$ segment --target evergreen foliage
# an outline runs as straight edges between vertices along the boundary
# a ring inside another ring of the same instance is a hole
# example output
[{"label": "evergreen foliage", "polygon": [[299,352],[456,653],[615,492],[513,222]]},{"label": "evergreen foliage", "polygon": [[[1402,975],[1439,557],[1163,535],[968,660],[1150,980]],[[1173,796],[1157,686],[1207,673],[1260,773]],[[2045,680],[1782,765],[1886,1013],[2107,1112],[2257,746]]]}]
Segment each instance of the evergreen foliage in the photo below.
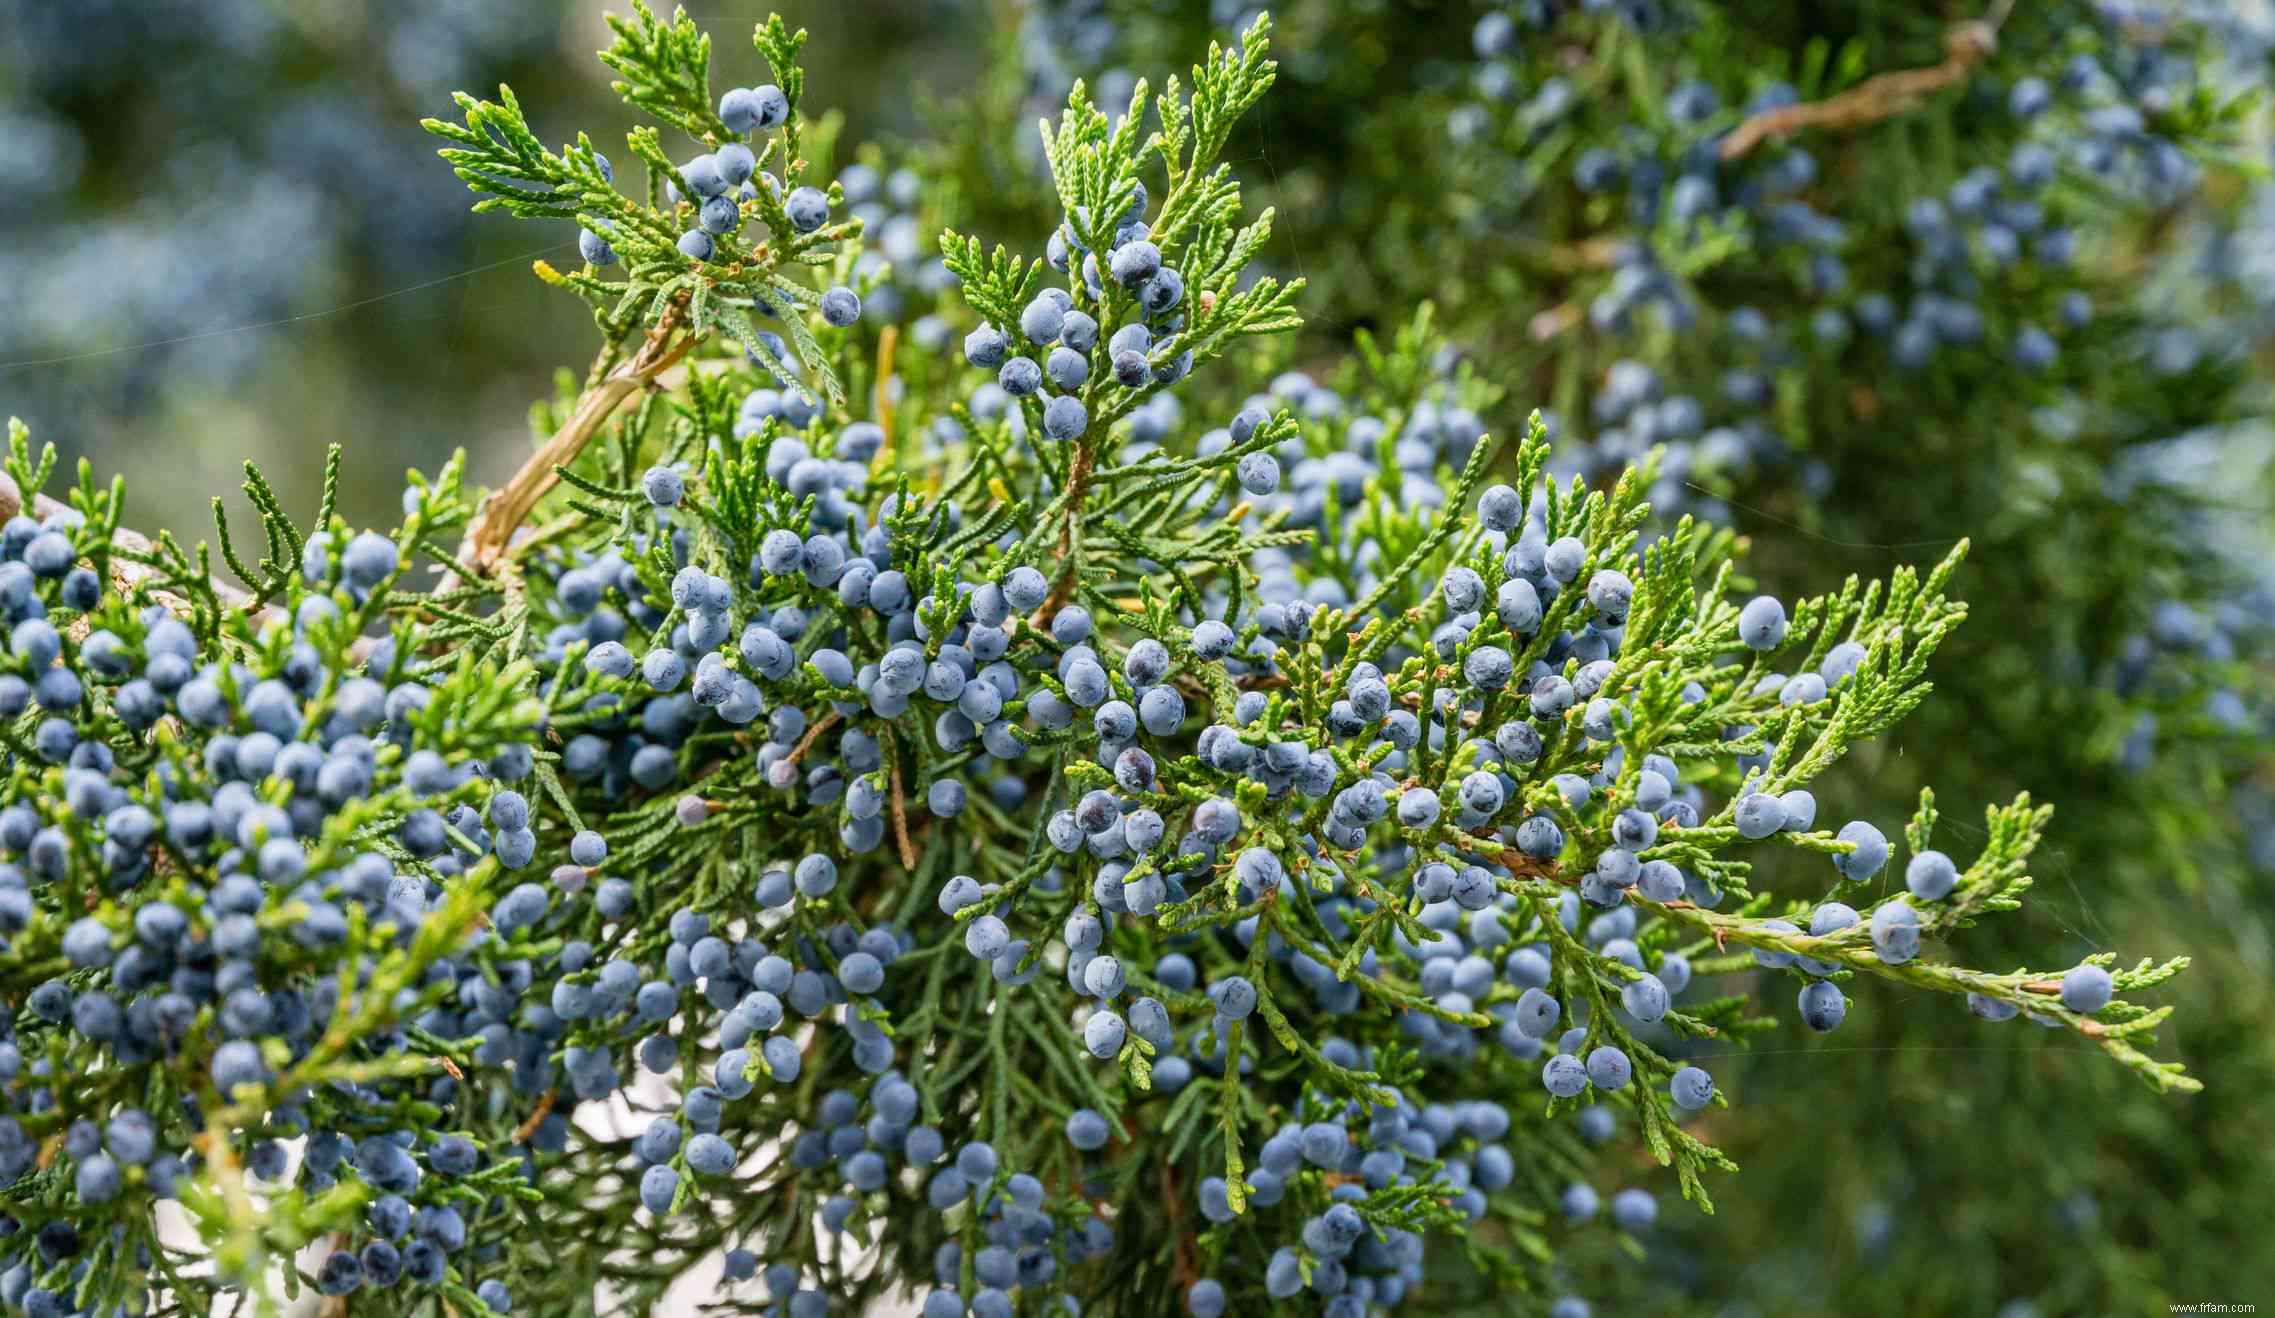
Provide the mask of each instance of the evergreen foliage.
[{"label": "evergreen foliage", "polygon": [[[1305,287],[1258,271],[1274,216],[1249,213],[1228,150],[1277,77],[1264,18],[1178,76],[1105,102],[1077,83],[1045,130],[1049,240],[949,229],[937,241],[955,293],[876,259],[832,141],[799,65],[803,34],[769,18],[746,57],[635,0],[603,58],[632,110],[624,181],[587,136],[547,148],[508,89],[427,124],[478,209],[581,231],[582,268],[536,272],[589,305],[603,345],[534,415],[536,453],[494,492],[413,472],[397,528],[359,531],[336,516],[337,476],[306,523],[247,474],[264,550],[248,563],[218,524],[219,552],[247,589],[218,586],[207,551],[126,534],[118,484],[43,499],[54,463],[14,427],[7,467],[23,515],[0,528],[9,796],[0,816],[0,977],[18,1008],[0,1055],[0,1169],[10,1176],[0,1301],[34,1314],[203,1311],[308,1285],[374,1312],[644,1312],[704,1258],[724,1254],[723,1311],[828,1313],[911,1292],[928,1314],[1433,1309],[1481,1284],[1569,1316],[1608,1278],[1565,1266],[1605,1236],[1592,1177],[1638,1147],[1666,1171],[1610,1197],[1610,1240],[1647,1239],[1667,1188],[1701,1211],[1736,1193],[1711,1116],[1750,1103],[1693,1058],[1760,1035],[1787,991],[1820,1030],[1911,991],[2060,1032],[2166,1095],[2197,1082],[2155,1050],[2177,959],[1973,957],[1978,922],[2021,906],[2051,811],[2021,795],[1962,832],[1924,789],[1897,811],[1849,810],[1836,765],[1934,707],[1929,670],[1969,613],[1952,591],[1966,550],[1780,602],[1713,518],[1663,507],[1665,453],[1579,475],[1539,411],[1505,440],[1478,418],[1526,406],[1524,376],[1463,361],[1428,306],[1357,340],[1331,381],[1255,367],[1300,328]],[[197,1248],[159,1236],[162,1201],[186,1212]],[[770,80],[717,88],[714,64]]]},{"label": "evergreen foliage", "polygon": [[[2058,781],[2063,807],[2044,864],[2074,878],[2032,923],[1976,944],[1993,960],[2144,936],[2243,965],[2265,958],[2271,726],[2269,529],[2275,522],[2266,392],[2269,25],[2255,6],[2193,3],[1906,6],[1477,3],[1417,9],[1297,1],[1277,8],[1287,73],[1264,122],[1241,138],[1259,194],[1284,217],[1270,263],[1313,275],[1311,360],[1351,325],[1389,326],[1430,297],[1445,333],[1509,388],[1484,423],[1503,430],[1544,404],[1559,430],[1555,461],[1603,483],[1663,444],[1654,503],[1735,526],[1766,578],[1817,590],[1971,537],[1976,616],[1943,653],[1939,695],[1840,781],[1860,814],[1900,812],[1931,780],[1945,796],[1995,799]],[[2198,1134],[2243,1124],[2275,1076],[2262,1005],[2208,977],[2192,981],[2183,1041],[2211,1088],[2190,1104],[2165,1104],[2032,1043],[1969,1055],[1960,1089],[1933,1017],[1862,1014],[1843,1033],[1877,1060],[1868,1082],[1855,1056],[1804,1051],[1735,1064],[1797,1096],[1842,1071],[1858,1101],[1749,1107],[1725,1127],[1757,1186],[1742,1214],[1681,1238],[1679,1266],[1633,1270],[1630,1302],[1881,1311],[2100,1311],[2193,1301],[2191,1278],[2227,1277],[2252,1251],[2209,1202],[2275,1211],[2275,1196],[2241,1144]],[[1199,9],[1062,2],[1034,7],[945,158],[959,175],[986,169],[999,224],[1047,225],[987,117],[1005,100],[1058,95],[1074,72],[1111,86],[1206,32]],[[2024,1171],[1987,1187],[1976,1177],[1983,1145],[2019,1151]],[[1970,1205],[1964,1230],[1928,1229],[1956,1202]],[[1209,25],[1239,24],[1248,6],[1214,4]],[[2051,1093],[2091,1093],[2049,1115]]]}]

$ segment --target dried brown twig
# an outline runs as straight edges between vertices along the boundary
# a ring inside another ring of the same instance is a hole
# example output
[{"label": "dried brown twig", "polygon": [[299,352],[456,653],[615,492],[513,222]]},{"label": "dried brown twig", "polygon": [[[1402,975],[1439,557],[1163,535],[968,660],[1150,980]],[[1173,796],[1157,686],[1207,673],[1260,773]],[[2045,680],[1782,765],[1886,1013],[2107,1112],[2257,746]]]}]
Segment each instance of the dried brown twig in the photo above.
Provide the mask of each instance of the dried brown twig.
[{"label": "dried brown twig", "polygon": [[[67,504],[43,493],[35,495],[29,508],[25,508],[22,494],[12,478],[0,472],[0,522],[23,513],[42,520],[58,512],[71,510]],[[210,587],[223,606],[244,612],[256,630],[280,611],[274,606],[258,606],[249,592],[219,577],[208,578]],[[138,588],[164,575],[147,563],[113,555],[107,559],[111,586],[123,596],[131,597]],[[123,526],[113,530],[112,544],[140,556],[154,555],[156,547],[150,539],[139,532]],[[153,590],[154,597],[180,615],[190,612],[188,602],[168,592]],[[84,617],[73,623],[74,639],[82,638],[90,623]]]},{"label": "dried brown twig", "polygon": [[1768,140],[1784,140],[1807,128],[1846,129],[1872,124],[1918,108],[1927,98],[1964,80],[1997,49],[1997,29],[2010,5],[2002,2],[1984,19],[1955,24],[1945,35],[1945,58],[1936,65],[1879,74],[1838,95],[1822,100],[1778,107],[1750,116],[1722,139],[1718,155],[1725,161],[1738,159]]},{"label": "dried brown twig", "polygon": [[680,333],[685,320],[684,306],[674,303],[648,332],[638,351],[581,394],[567,422],[502,485],[485,497],[464,535],[457,554],[460,566],[478,574],[486,573],[538,502],[558,483],[557,469],[568,465],[626,401],[655,385],[659,376],[679,362],[695,346],[695,336]]}]

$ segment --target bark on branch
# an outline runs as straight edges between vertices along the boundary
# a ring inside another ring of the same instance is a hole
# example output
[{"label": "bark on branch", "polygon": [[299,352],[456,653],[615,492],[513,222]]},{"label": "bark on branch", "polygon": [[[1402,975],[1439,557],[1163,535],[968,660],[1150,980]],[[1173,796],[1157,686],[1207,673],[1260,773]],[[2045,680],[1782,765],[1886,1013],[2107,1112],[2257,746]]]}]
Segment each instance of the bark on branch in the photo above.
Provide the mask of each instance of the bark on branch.
[{"label": "bark on branch", "polygon": [[1872,124],[1918,108],[1927,98],[1964,80],[1997,49],[1997,21],[1993,18],[1956,24],[1945,35],[1945,59],[1934,66],[1886,72],[1826,100],[1782,106],[1749,117],[1722,139],[1718,155],[1725,161],[1739,159],[1769,139],[1783,140],[1809,128],[1846,129]]},{"label": "bark on branch", "polygon": [[558,484],[557,468],[568,465],[626,401],[655,385],[658,377],[681,360],[694,346],[695,336],[680,333],[685,318],[684,308],[675,303],[648,332],[639,350],[580,396],[567,422],[501,486],[486,496],[462,539],[457,557],[463,567],[485,575],[538,502]]},{"label": "bark on branch", "polygon": [[[58,512],[70,511],[69,505],[44,493],[36,494],[27,509],[17,484],[6,473],[0,473],[0,522],[22,513],[40,521]],[[162,575],[158,569],[114,555],[108,559],[110,585],[122,595],[130,595],[136,588]],[[250,592],[217,577],[208,579],[211,589],[226,607],[248,611],[256,628],[274,611],[273,606],[255,610]],[[157,549],[149,538],[136,531],[122,526],[113,531],[112,544],[139,555],[153,555]],[[188,609],[185,602],[160,592],[160,600],[182,613]]]}]

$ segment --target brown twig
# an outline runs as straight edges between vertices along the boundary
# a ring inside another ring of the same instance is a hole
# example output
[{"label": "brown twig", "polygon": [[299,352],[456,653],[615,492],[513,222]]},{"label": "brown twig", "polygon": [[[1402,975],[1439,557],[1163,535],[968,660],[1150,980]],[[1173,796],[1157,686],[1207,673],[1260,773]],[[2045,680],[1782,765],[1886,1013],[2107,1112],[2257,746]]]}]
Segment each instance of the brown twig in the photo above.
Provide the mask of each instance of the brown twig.
[{"label": "brown twig", "polygon": [[1162,1198],[1170,1217],[1173,1236],[1176,1242],[1174,1265],[1180,1288],[1189,1291],[1199,1278],[1199,1270],[1194,1255],[1192,1236],[1185,1228],[1182,1194],[1178,1188],[1172,1166],[1167,1159],[1160,1164],[1159,1176]]},{"label": "brown twig", "polygon": [[553,1111],[557,1097],[557,1089],[548,1088],[530,1115],[513,1132],[513,1141],[518,1143],[527,1141],[546,1117]]},{"label": "brown twig", "polygon": [[899,330],[898,325],[887,325],[880,331],[876,375],[872,388],[872,412],[884,437],[879,452],[890,452],[892,448],[893,430],[893,411],[890,386]]},{"label": "brown twig", "polygon": [[[321,1318],[346,1318],[349,1313],[349,1300],[346,1294],[326,1297],[320,1311]],[[335,1233],[329,1236],[330,1249],[336,1251],[349,1247],[349,1237],[344,1233]]]},{"label": "brown twig", "polygon": [[537,503],[558,483],[557,469],[568,465],[627,400],[655,385],[657,378],[681,360],[695,346],[695,336],[681,333],[685,318],[684,304],[674,302],[647,333],[638,351],[581,394],[567,422],[504,483],[484,498],[460,544],[457,557],[463,568],[485,574]]},{"label": "brown twig", "polygon": [[1627,260],[1637,244],[1631,239],[1599,235],[1568,244],[1553,244],[1539,250],[1543,262],[1560,273],[1614,268]]},{"label": "brown twig", "polygon": [[912,872],[916,869],[917,861],[908,833],[898,749],[892,751],[890,763],[891,805],[898,851],[905,869]]},{"label": "brown twig", "polygon": [[1073,597],[1076,576],[1070,564],[1066,571],[1054,584],[1050,594],[1027,620],[1029,627],[1038,633],[1047,632],[1049,620]]},{"label": "brown twig", "polygon": [[1086,441],[1079,445],[1069,468],[1065,519],[1061,526],[1057,549],[1062,562],[1061,571],[1045,601],[1029,618],[1030,625],[1040,632],[1051,617],[1073,597],[1079,579],[1078,566],[1072,553],[1073,531],[1080,517],[1088,481],[1094,467],[1095,449]]},{"label": "brown twig", "polygon": [[1879,74],[1844,92],[1824,100],[1777,107],[1749,117],[1722,139],[1718,155],[1725,161],[1738,159],[1769,139],[1783,140],[1807,128],[1843,129],[1866,126],[1915,109],[1928,97],[1960,82],[1997,49],[1997,28],[2008,6],[2002,3],[1986,19],[1957,23],[1945,34],[1945,58],[1936,65]]},{"label": "brown twig", "polygon": [[[11,477],[0,472],[0,522],[24,512],[41,521],[56,513],[72,511],[67,504],[43,493],[36,494],[29,509],[25,508],[22,494]],[[135,587],[158,576],[160,571],[145,564],[112,557],[108,563],[113,584],[122,593],[128,593]],[[129,528],[119,527],[113,532],[112,543],[139,555],[155,554],[155,546],[149,538]],[[208,584],[225,605],[246,609],[254,602],[249,592],[218,578],[212,578]]]},{"label": "brown twig", "polygon": [[1534,342],[1544,344],[1578,324],[1582,314],[1578,305],[1568,300],[1538,313],[1528,320],[1527,331]]},{"label": "brown twig", "polygon": [[[1069,469],[1066,519],[1061,528],[1058,549],[1062,557],[1071,550],[1073,530],[1080,517],[1088,480],[1094,467],[1095,447],[1089,443],[1080,444]],[[1067,566],[1067,576],[1072,577],[1072,564]]]},{"label": "brown twig", "polygon": [[824,731],[836,723],[840,717],[836,710],[832,710],[813,723],[785,757],[785,762],[794,765],[800,761],[807,751]]}]

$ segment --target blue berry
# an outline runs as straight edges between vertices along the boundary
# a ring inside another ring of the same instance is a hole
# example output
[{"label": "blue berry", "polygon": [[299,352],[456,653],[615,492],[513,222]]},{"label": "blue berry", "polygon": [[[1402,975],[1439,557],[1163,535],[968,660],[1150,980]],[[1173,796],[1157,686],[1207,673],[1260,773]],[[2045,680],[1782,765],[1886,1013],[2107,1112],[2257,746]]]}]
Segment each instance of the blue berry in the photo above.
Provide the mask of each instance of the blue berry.
[{"label": "blue berry", "polygon": [[1094,1151],[1103,1148],[1111,1136],[1111,1126],[1104,1117],[1091,1109],[1078,1109],[1067,1118],[1066,1133],[1069,1141],[1077,1150]]},{"label": "blue berry", "polygon": [[992,369],[1001,366],[1009,350],[1009,338],[991,325],[981,324],[968,333],[964,341],[965,356],[972,366]]},{"label": "blue berry", "polygon": [[787,117],[787,101],[779,88],[769,85],[764,87],[731,89],[722,96],[718,108],[719,116],[734,133],[745,133],[775,126]]},{"label": "blue berry", "polygon": [[2061,980],[2060,995],[2064,1007],[2073,1012],[2085,1015],[2097,1013],[2109,1004],[2113,995],[2113,983],[2109,972],[2099,965],[2079,965],[2066,973]]},{"label": "blue berry", "polygon": [[1804,1023],[1813,1031],[1827,1033],[1837,1028],[1846,1016],[1847,1002],[1837,986],[1827,980],[1813,980],[1802,988],[1799,995],[1799,1012]]},{"label": "blue berry", "polygon": [[802,186],[791,191],[784,201],[784,207],[793,227],[800,233],[811,233],[819,229],[827,222],[829,205],[826,195],[818,189],[808,186]]},{"label": "blue berry", "polygon": [[1542,1070],[1542,1083],[1555,1098],[1574,1098],[1589,1086],[1590,1079],[1586,1065],[1579,1058],[1561,1053],[1548,1059]]},{"label": "blue berry", "polygon": [[1886,862],[1889,852],[1888,840],[1877,828],[1864,820],[1845,824],[1837,835],[1837,840],[1855,844],[1853,852],[1834,855],[1834,865],[1843,878],[1857,883],[1870,878],[1879,871]]},{"label": "blue berry", "polygon": [[1068,394],[1062,394],[1050,399],[1044,408],[1043,425],[1045,434],[1051,439],[1063,442],[1072,440],[1082,435],[1087,427],[1086,411],[1078,399]]},{"label": "blue berry", "polygon": [[1771,596],[1758,596],[1745,605],[1739,615],[1738,628],[1740,640],[1751,649],[1766,652],[1778,648],[1786,635],[1788,624],[1785,610],[1781,602]]},{"label": "blue berry", "polygon": [[1902,964],[1916,958],[1919,949],[1920,929],[1917,913],[1901,899],[1882,904],[1873,911],[1869,924],[1872,941],[1880,959],[1889,964]]},{"label": "blue berry", "polygon": [[1670,1080],[1670,1093],[1677,1107],[1692,1111],[1704,1108],[1712,1099],[1715,1087],[1711,1076],[1701,1068],[1688,1064],[1676,1071]]},{"label": "blue berry", "polygon": [[1740,798],[1735,809],[1735,824],[1742,837],[1757,840],[1772,836],[1785,827],[1788,818],[1779,798],[1763,793],[1755,792]]},{"label": "blue berry", "polygon": [[1949,895],[1958,882],[1958,871],[1951,858],[1939,851],[1927,850],[1916,854],[1906,866],[1905,885],[1913,896],[1923,901],[1937,901]]},{"label": "blue berry", "polygon": [[841,286],[831,288],[822,295],[818,306],[824,321],[832,326],[842,328],[850,326],[860,318],[862,309],[861,299],[850,289]]},{"label": "blue berry", "polygon": [[[698,223],[702,233],[715,237],[730,234],[740,225],[741,211],[734,198],[725,194],[706,198],[698,210]],[[688,250],[683,241],[682,250],[693,257],[697,254]]]}]

